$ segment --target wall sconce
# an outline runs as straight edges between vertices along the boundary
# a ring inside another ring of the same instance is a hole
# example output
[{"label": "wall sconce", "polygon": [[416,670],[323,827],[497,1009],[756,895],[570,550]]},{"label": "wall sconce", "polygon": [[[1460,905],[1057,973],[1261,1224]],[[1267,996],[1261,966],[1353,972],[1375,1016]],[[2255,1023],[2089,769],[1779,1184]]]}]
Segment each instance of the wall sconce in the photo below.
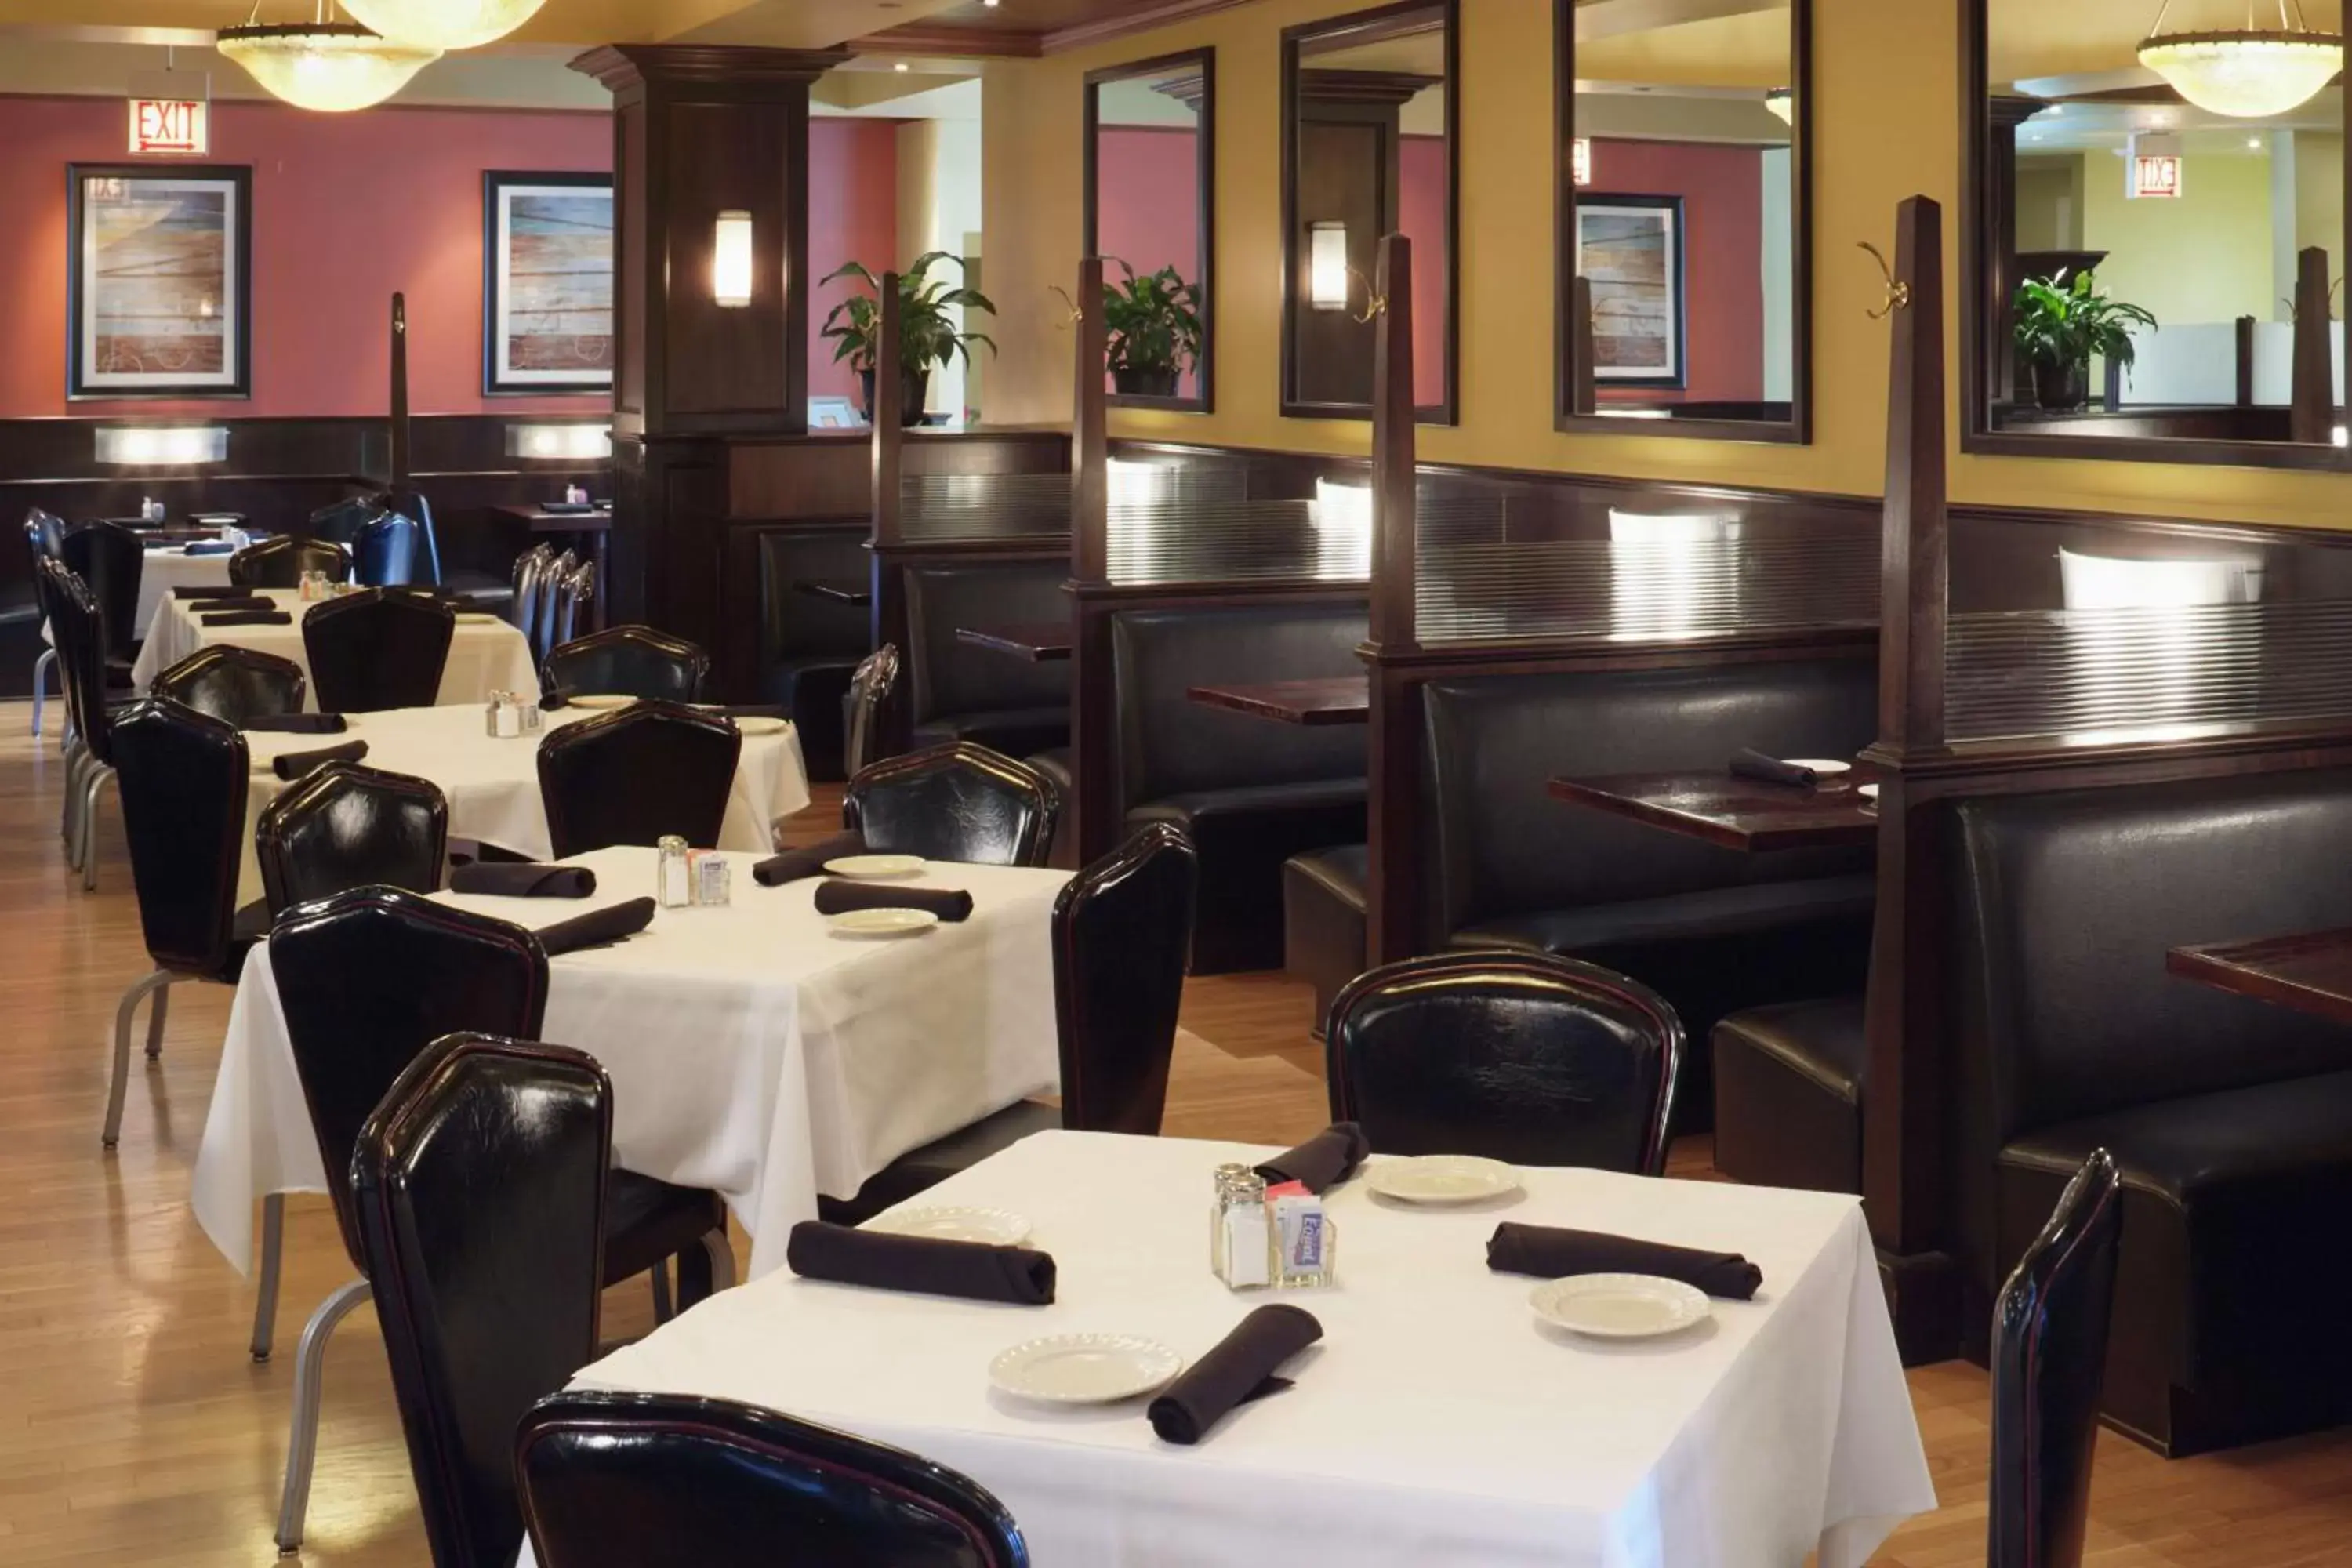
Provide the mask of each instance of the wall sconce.
[{"label": "wall sconce", "polygon": [[612,456],[609,424],[572,423],[510,425],[506,429],[506,452],[511,457],[534,460],[601,461]]},{"label": "wall sconce", "polygon": [[738,208],[719,212],[715,221],[712,269],[712,290],[715,303],[723,308],[736,309],[748,307],[751,300],[753,259],[751,213]]},{"label": "wall sconce", "polygon": [[1309,225],[1309,301],[1316,310],[1339,310],[1347,309],[1349,289],[1347,233],[1345,225],[1339,222],[1319,222]]},{"label": "wall sconce", "polygon": [[229,429],[217,426],[100,426],[95,429],[95,460],[101,465],[127,467],[182,466],[224,462]]}]

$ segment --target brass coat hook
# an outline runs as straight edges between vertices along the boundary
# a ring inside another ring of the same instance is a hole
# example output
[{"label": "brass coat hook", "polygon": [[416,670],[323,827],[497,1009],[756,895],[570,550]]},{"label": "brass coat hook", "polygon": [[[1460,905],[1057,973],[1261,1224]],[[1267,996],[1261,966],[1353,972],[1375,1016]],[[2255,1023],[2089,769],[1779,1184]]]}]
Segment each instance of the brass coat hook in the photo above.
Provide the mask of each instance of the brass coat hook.
[{"label": "brass coat hook", "polygon": [[1880,308],[1866,311],[1868,318],[1874,321],[1885,319],[1896,310],[1907,308],[1911,301],[1911,290],[1908,283],[1898,279],[1884,253],[1873,242],[1862,241],[1857,244],[1877,262],[1885,279],[1885,297]]},{"label": "brass coat hook", "polygon": [[1388,310],[1388,300],[1386,295],[1378,291],[1372,278],[1352,264],[1349,264],[1346,270],[1350,277],[1363,280],[1367,301],[1365,310],[1360,314],[1350,310],[1351,318],[1360,324],[1369,323]]},{"label": "brass coat hook", "polygon": [[1065,331],[1085,320],[1085,310],[1074,300],[1069,293],[1059,285],[1050,285],[1051,291],[1060,297],[1067,310],[1067,314],[1056,326],[1056,331]]}]

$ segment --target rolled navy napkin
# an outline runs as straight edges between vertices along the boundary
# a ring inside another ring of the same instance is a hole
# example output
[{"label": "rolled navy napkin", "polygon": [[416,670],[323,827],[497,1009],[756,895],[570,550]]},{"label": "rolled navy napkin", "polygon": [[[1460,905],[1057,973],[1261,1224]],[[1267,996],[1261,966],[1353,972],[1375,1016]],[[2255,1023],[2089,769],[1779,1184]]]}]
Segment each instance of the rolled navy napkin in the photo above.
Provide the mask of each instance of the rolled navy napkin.
[{"label": "rolled navy napkin", "polygon": [[785,852],[756,863],[751,869],[754,879],[761,886],[775,887],[820,874],[827,862],[867,852],[862,834],[853,831],[835,835],[815,844]]},{"label": "rolled navy napkin", "polygon": [[655,900],[648,895],[572,918],[536,931],[547,957],[610,945],[646,930],[651,922],[656,908]]},{"label": "rolled navy napkin", "polygon": [[1318,1320],[1298,1307],[1285,1304],[1260,1306],[1151,1401],[1147,1415],[1155,1432],[1165,1442],[1193,1445],[1237,1405],[1289,1386],[1289,1381],[1273,1375],[1283,1363],[1323,1336]]},{"label": "rolled navy napkin", "polygon": [[189,556],[201,556],[234,553],[238,547],[232,542],[222,541],[190,542],[183,547],[183,552]]},{"label": "rolled navy napkin", "polygon": [[320,767],[338,762],[358,762],[368,754],[369,748],[366,741],[357,741],[336,746],[283,753],[273,760],[271,766],[278,778],[289,781],[300,778]]},{"label": "rolled navy napkin", "polygon": [[561,710],[570,705],[570,694],[567,689],[560,687],[544,687],[541,692],[539,705],[542,712]]},{"label": "rolled navy napkin", "polygon": [[1487,1246],[1487,1261],[1492,1269],[1549,1279],[1592,1273],[1629,1273],[1663,1277],[1690,1284],[1712,1296],[1749,1300],[1761,1284],[1760,1269],[1738,1253],[1710,1252],[1601,1233],[1506,1222],[1498,1225]]},{"label": "rolled navy napkin", "polygon": [[449,888],[454,892],[491,896],[581,899],[593,895],[597,886],[593,869],[583,867],[530,862],[478,862],[456,868],[450,874]]},{"label": "rolled navy napkin", "polygon": [[1783,785],[1811,787],[1818,783],[1817,774],[1811,769],[1792,764],[1750,748],[1742,747],[1729,759],[1728,769],[1733,775]]},{"label": "rolled navy napkin", "polygon": [[241,723],[240,728],[249,731],[316,734],[346,732],[349,724],[342,714],[329,712],[300,712],[251,716]]},{"label": "rolled navy napkin", "polygon": [[869,1232],[818,1221],[802,1221],[789,1232],[786,1261],[793,1272],[804,1278],[881,1289],[1033,1306],[1054,1303],[1057,1267],[1051,1255],[1032,1248]]},{"label": "rolled navy napkin", "polygon": [[197,585],[174,585],[170,589],[173,598],[182,600],[257,596],[258,591],[230,584],[215,583]]},{"label": "rolled navy napkin", "polygon": [[829,915],[859,910],[878,909],[907,909],[929,910],[945,922],[962,922],[971,915],[974,904],[969,892],[962,890],[900,887],[829,879],[817,888],[814,902],[817,912]]},{"label": "rolled navy napkin", "polygon": [[199,615],[276,610],[274,602],[257,595],[240,595],[224,590],[220,596],[188,601],[186,606],[191,613]]},{"label": "rolled navy napkin", "polygon": [[1337,1122],[1298,1146],[1255,1168],[1270,1184],[1297,1180],[1317,1194],[1351,1176],[1370,1151],[1369,1142],[1357,1122]]},{"label": "rolled navy napkin", "polygon": [[289,626],[293,623],[292,615],[283,611],[269,610],[266,611],[243,611],[226,613],[202,614],[199,624],[208,627],[261,626],[267,625]]}]

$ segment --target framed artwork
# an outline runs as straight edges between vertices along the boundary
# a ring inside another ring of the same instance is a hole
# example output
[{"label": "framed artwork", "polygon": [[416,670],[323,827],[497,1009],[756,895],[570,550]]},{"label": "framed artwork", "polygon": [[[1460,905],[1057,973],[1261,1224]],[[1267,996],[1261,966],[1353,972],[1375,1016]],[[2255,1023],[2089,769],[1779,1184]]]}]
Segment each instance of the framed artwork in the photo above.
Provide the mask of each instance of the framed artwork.
[{"label": "framed artwork", "polygon": [[1682,388],[1687,384],[1685,340],[1685,281],[1681,197],[1595,194],[1578,196],[1575,208],[1579,229],[1578,271],[1589,281],[1591,300],[1594,382],[1624,386]]},{"label": "framed artwork", "polygon": [[250,395],[250,169],[243,166],[156,166],[74,164],[68,165],[68,395],[69,398],[241,397]]},{"label": "framed artwork", "polygon": [[485,174],[484,391],[490,395],[606,390],[614,384],[614,211],[612,180],[605,174],[492,172]]}]

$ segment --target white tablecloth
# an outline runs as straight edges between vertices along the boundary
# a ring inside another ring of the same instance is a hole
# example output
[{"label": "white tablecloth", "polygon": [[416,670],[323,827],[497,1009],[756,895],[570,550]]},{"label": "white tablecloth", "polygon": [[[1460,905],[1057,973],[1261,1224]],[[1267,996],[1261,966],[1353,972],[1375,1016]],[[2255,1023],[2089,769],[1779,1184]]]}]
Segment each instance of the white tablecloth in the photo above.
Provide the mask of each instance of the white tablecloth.
[{"label": "white tablecloth", "polygon": [[[226,585],[227,582],[227,552],[189,556],[180,545],[147,549],[143,555],[140,593],[134,619],[136,637],[147,637],[159,603],[170,596],[175,586]],[[41,632],[45,644],[55,640],[46,621]]]},{"label": "white tablecloth", "polygon": [[[734,857],[731,906],[660,911],[649,931],[618,946],[554,958],[542,1037],[595,1055],[614,1082],[615,1159],[631,1171],[719,1192],[754,1241],[751,1273],[776,1268],[790,1225],[814,1215],[817,1192],[845,1197],[899,1154],[1059,1082],[1049,940],[1050,912],[1066,872],[940,864],[915,885],[969,889],[977,905],[971,920],[892,941],[834,936],[812,907],[816,879],[766,889],[750,877],[751,857]],[[248,957],[236,990],[195,1170],[193,1206],[207,1235],[242,1269],[252,1257],[254,1202],[272,1191],[324,1191],[322,1169],[293,1065],[266,943]],[[537,927],[653,891],[655,851],[618,847],[575,858],[598,873],[598,894],[584,900],[439,896],[457,905]]]},{"label": "white tablecloth", "polygon": [[[136,688],[143,692],[155,676],[205,645],[227,642],[292,659],[310,674],[299,623],[308,607],[295,589],[255,590],[294,616],[293,624],[279,626],[204,626],[184,599],[161,604],[131,673]],[[461,615],[455,628],[437,699],[441,704],[479,704],[494,690],[516,691],[536,699],[539,688],[529,646],[518,628],[501,619],[485,615],[478,618]],[[313,681],[305,704],[314,711],[319,706]]]},{"label": "white tablecloth", "polygon": [[[1528,1171],[1525,1201],[1473,1211],[1415,1211],[1385,1205],[1353,1182],[1331,1196],[1339,1285],[1331,1290],[1233,1295],[1208,1272],[1205,1240],[1213,1166],[1265,1153],[1241,1145],[1050,1131],[935,1187],[920,1202],[1003,1206],[1026,1215],[1060,1268],[1056,1304],[1032,1310],[818,1284],[782,1273],[723,1293],[583,1372],[580,1384],[742,1399],[901,1446],[967,1473],[1010,1508],[1039,1568],[1315,1568],[1793,1567],[1818,1548],[1822,1568],[1859,1565],[1900,1520],[1936,1505],[1859,1204],[1851,1197],[1567,1170]],[[1035,1335],[1087,1331],[1144,1333],[1197,1358],[1255,1304],[1288,1300],[1318,1316],[1326,1338],[1286,1369],[1297,1387],[1240,1409],[1191,1449],[1160,1443],[1137,1403],[1096,1409],[1041,1410],[992,1394],[985,1369],[995,1352]],[[1500,1218],[1606,1230],[1748,1254],[1766,1280],[1755,1302],[1716,1301],[1712,1322],[1661,1342],[1605,1344],[1539,1328],[1526,1303],[1535,1281],[1486,1269],[1483,1243]]]},{"label": "white tablecloth", "polygon": [[[538,738],[495,739],[487,734],[481,709],[446,706],[348,715],[345,733],[319,735],[247,731],[246,739],[254,768],[249,780],[239,903],[262,896],[251,831],[264,807],[288,786],[268,765],[277,756],[364,740],[370,748],[363,765],[430,780],[448,797],[451,837],[489,844],[529,858],[545,859],[553,853],[537,771]],[[806,807],[811,799],[796,732],[789,728],[776,735],[745,735],[717,848],[759,858],[772,853],[772,824]],[[546,733],[595,715],[591,710],[569,709],[545,715]]]}]

